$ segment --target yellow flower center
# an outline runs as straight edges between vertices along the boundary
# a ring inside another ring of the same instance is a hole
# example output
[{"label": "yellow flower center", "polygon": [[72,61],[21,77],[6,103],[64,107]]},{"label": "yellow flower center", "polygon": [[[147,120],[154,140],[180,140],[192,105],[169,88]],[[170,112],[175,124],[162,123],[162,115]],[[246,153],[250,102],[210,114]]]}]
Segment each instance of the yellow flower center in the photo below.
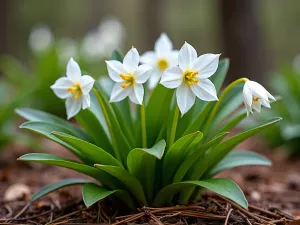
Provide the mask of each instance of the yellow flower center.
[{"label": "yellow flower center", "polygon": [[167,68],[169,64],[167,60],[163,58],[161,59],[159,59],[157,63],[158,68],[162,71],[164,71],[166,68],[167,70]]},{"label": "yellow flower center", "polygon": [[135,76],[134,78],[133,74],[129,73],[127,74],[120,74],[120,77],[125,81],[121,86],[122,88],[126,88],[126,87],[134,85],[135,81]]},{"label": "yellow flower center", "polygon": [[258,97],[254,97],[253,95],[252,100],[252,102],[255,103],[259,102],[260,98]]},{"label": "yellow flower center", "polygon": [[80,85],[80,83],[77,83],[77,82],[72,85],[74,86],[69,87],[67,90],[72,94],[74,99],[76,100],[82,95],[82,91]]},{"label": "yellow flower center", "polygon": [[192,71],[188,70],[184,72],[183,77],[183,81],[191,86],[199,82],[199,81],[196,77],[196,75],[200,72],[196,71],[194,72]]}]

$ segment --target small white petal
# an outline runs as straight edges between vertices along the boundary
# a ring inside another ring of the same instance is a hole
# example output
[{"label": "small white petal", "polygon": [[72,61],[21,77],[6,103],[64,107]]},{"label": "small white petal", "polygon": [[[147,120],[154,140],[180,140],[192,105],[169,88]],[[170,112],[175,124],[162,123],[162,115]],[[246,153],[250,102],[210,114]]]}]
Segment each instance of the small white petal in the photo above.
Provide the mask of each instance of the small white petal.
[{"label": "small white petal", "polygon": [[142,65],[141,65],[134,71],[135,79],[136,83],[141,84],[146,82],[149,78],[150,77],[153,70],[151,66],[144,64]]},{"label": "small white petal", "polygon": [[91,103],[90,99],[90,95],[88,93],[87,95],[83,95],[82,98],[82,109],[90,108],[90,103],[91,105],[90,101]]},{"label": "small white petal", "polygon": [[252,108],[245,102],[244,102],[247,113],[247,116],[251,115],[249,114],[252,113],[253,114]]},{"label": "small white petal", "polygon": [[124,67],[126,68],[128,72],[132,72],[136,70],[138,66],[140,59],[139,53],[138,52],[136,48],[132,48],[125,56],[123,62]]},{"label": "small white petal", "polygon": [[188,69],[191,69],[195,62],[197,58],[197,53],[195,49],[191,45],[186,42],[185,43],[182,47],[179,52],[178,63],[179,63],[179,67],[184,71]]},{"label": "small white petal", "polygon": [[252,104],[252,100],[253,96],[250,88],[249,87],[247,81],[244,85],[243,90],[243,96],[245,104],[249,106],[250,108]]},{"label": "small white petal", "polygon": [[220,54],[206,54],[199,56],[195,62],[194,66],[193,66],[192,70],[196,70],[199,71],[199,75],[197,77],[201,79],[206,79],[213,75],[216,71],[218,67],[219,62],[219,58]]},{"label": "small white petal", "polygon": [[154,52],[152,51],[148,51],[146,52],[142,55],[140,59],[141,63],[143,63],[153,66],[156,64],[157,58]]},{"label": "small white petal", "polygon": [[81,85],[81,89],[84,95],[88,95],[91,90],[93,87],[95,81],[91,76],[87,75],[83,75],[81,78],[80,85]]},{"label": "small white petal", "polygon": [[249,88],[251,89],[252,95],[256,96],[262,99],[268,100],[268,97],[266,89],[261,85],[259,83],[252,81],[251,82],[250,80],[246,82]]},{"label": "small white petal", "polygon": [[269,101],[262,99],[260,99],[261,104],[267,108],[271,108]]},{"label": "small white petal", "polygon": [[54,92],[56,96],[62,99],[65,99],[71,96],[71,94],[67,89],[72,86],[73,86],[73,82],[69,79],[66,77],[61,77],[50,87]]},{"label": "small white petal", "polygon": [[155,52],[167,52],[172,50],[173,49],[173,45],[171,41],[167,35],[168,34],[162,33],[155,43],[155,44],[154,48]]},{"label": "small white petal", "polygon": [[142,84],[137,84],[133,86],[133,92],[137,101],[137,103],[135,102],[133,103],[140,104],[140,106],[143,102],[144,93],[144,89]]},{"label": "small white petal", "polygon": [[120,74],[126,74],[127,72],[123,66],[124,65],[120,62],[115,60],[109,60],[111,61],[106,61],[107,66],[108,74],[113,81],[118,82],[122,82],[123,80],[120,76]]},{"label": "small white petal", "polygon": [[161,71],[156,69],[156,70],[153,71],[148,81],[148,86],[150,90],[154,89],[157,85],[158,84],[162,74]]},{"label": "small white petal", "polygon": [[67,115],[67,118],[68,120],[73,117],[80,111],[82,104],[82,99],[81,101],[82,96],[75,100],[73,97],[67,98],[67,99],[65,103]]},{"label": "small white petal", "polygon": [[214,101],[218,100],[218,99],[215,87],[213,83],[208,79],[203,79],[205,80],[199,80],[199,82],[191,86],[191,88],[195,95],[200,99],[206,101]]},{"label": "small white petal", "polygon": [[118,102],[124,99],[132,92],[133,92],[133,91],[132,87],[128,87],[124,88],[121,87],[122,83],[116,83],[113,88],[112,91],[110,99],[110,102]]},{"label": "small white petal", "polygon": [[258,112],[259,114],[261,111],[261,105],[260,101],[256,102],[253,102],[252,107],[252,108]]},{"label": "small white petal", "polygon": [[181,112],[182,116],[191,109],[192,106],[194,105],[196,96],[195,95],[190,88],[190,86],[184,83],[183,83],[177,88],[176,93],[176,97],[178,106]]},{"label": "small white petal", "polygon": [[81,75],[81,71],[79,66],[77,62],[72,59],[74,58],[71,58],[68,63],[67,66],[67,70],[66,74],[68,78],[74,82],[79,82]]},{"label": "small white petal", "polygon": [[179,51],[177,50],[173,50],[170,54],[168,58],[169,58],[170,66],[170,67],[173,66],[177,66],[178,64]]},{"label": "small white petal", "polygon": [[170,68],[165,70],[162,76],[160,83],[164,86],[168,88],[177,88],[183,81],[183,74],[181,69],[177,66]]},{"label": "small white petal", "polygon": [[140,104],[137,98],[136,97],[135,93],[133,92],[132,91],[129,95],[129,99],[135,104]]}]

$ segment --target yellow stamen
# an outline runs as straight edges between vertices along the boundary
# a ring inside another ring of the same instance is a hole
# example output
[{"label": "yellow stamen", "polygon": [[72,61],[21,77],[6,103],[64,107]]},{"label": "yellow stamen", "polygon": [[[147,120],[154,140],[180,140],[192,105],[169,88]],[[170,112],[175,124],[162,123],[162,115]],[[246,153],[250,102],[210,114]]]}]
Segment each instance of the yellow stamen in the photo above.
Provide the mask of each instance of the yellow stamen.
[{"label": "yellow stamen", "polygon": [[80,83],[74,83],[73,86],[70,87],[66,90],[68,91],[72,94],[74,99],[76,100],[82,95],[82,91],[80,85]]},{"label": "yellow stamen", "polygon": [[159,59],[157,63],[158,68],[162,71],[166,70],[169,64],[167,60],[163,58],[161,59]]},{"label": "yellow stamen", "polygon": [[129,87],[127,86],[132,86],[135,82],[135,76],[134,78],[133,74],[130,73],[126,74],[120,74],[120,77],[126,82],[122,84],[121,87],[124,88]]},{"label": "yellow stamen", "polygon": [[195,72],[188,70],[184,72],[183,77],[183,81],[191,86],[199,82],[200,81],[196,78],[196,74],[197,76],[199,72],[197,71],[193,71]]},{"label": "yellow stamen", "polygon": [[256,103],[259,102],[260,98],[258,97],[254,97],[253,95],[252,100],[252,102]]}]

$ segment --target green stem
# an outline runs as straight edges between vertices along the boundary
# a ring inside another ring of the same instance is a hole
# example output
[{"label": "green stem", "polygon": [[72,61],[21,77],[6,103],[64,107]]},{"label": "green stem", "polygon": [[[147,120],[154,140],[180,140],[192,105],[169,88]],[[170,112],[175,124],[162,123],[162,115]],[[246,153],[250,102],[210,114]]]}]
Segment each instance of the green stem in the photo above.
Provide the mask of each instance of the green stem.
[{"label": "green stem", "polygon": [[224,90],[219,98],[219,101],[217,102],[209,116],[205,126],[203,130],[203,132],[205,135],[207,131],[210,126],[212,121],[216,115],[219,109],[221,104],[225,97],[232,88],[238,84],[244,82],[248,81],[248,79],[246,78],[239,78],[228,85]]},{"label": "green stem", "polygon": [[177,126],[179,115],[179,109],[177,105],[176,104],[173,120],[171,130],[169,142],[169,147],[170,147],[174,144],[176,135]]},{"label": "green stem", "polygon": [[121,163],[122,161],[122,159],[120,154],[118,150],[116,139],[113,130],[112,123],[105,107],[104,101],[95,88],[92,89],[92,90],[95,94],[100,105],[102,109],[103,114],[105,118],[108,129],[110,133],[112,144],[113,149],[116,157]]},{"label": "green stem", "polygon": [[143,148],[147,148],[147,140],[146,125],[145,111],[145,107],[143,103],[141,106],[141,124],[142,140],[142,146]]}]

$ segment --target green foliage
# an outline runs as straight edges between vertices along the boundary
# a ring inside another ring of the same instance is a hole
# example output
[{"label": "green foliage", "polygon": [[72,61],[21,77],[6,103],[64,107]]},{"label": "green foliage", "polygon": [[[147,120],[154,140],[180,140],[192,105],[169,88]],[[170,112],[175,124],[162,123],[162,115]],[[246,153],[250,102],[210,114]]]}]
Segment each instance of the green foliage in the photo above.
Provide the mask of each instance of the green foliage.
[{"label": "green foliage", "polygon": [[[236,135],[224,141],[225,136],[229,134],[230,129],[236,126],[246,115],[243,110],[239,114],[233,113],[238,110],[241,100],[237,95],[241,95],[241,87],[239,86],[231,90],[214,117],[207,120],[216,103],[212,102],[207,103],[198,99],[191,111],[176,121],[174,114],[175,105],[171,103],[175,92],[158,85],[145,102],[145,120],[146,128],[142,126],[139,115],[142,111],[141,107],[131,107],[127,101],[110,104],[108,100],[108,96],[104,89],[96,85],[91,95],[92,107],[79,113],[76,119],[83,129],[74,126],[59,118],[37,110],[26,109],[20,109],[16,112],[30,121],[20,126],[42,135],[68,148],[81,162],[46,154],[29,154],[22,156],[20,160],[43,163],[68,168],[85,174],[99,181],[103,186],[101,187],[90,182],[83,185],[83,197],[85,204],[89,206],[106,197],[112,195],[125,202],[131,208],[150,205],[158,206],[174,202],[185,203],[194,199],[190,196],[198,193],[196,187],[205,188],[231,199],[247,209],[247,201],[241,189],[232,181],[228,179],[212,178],[215,174],[225,169],[243,165],[270,165],[270,161],[257,154],[247,152],[231,152],[233,148],[247,138],[279,121],[281,118],[275,118]],[[218,91],[221,87],[229,66],[229,60],[220,60],[219,68],[212,80]],[[141,129],[145,128],[147,145],[141,147]],[[47,190],[52,191],[60,187],[59,183],[53,188],[49,188],[42,192],[43,196]],[[178,129],[174,133],[174,121],[178,123]],[[115,52],[114,57],[119,60],[121,56]],[[175,139],[173,143],[171,136]]]}]

